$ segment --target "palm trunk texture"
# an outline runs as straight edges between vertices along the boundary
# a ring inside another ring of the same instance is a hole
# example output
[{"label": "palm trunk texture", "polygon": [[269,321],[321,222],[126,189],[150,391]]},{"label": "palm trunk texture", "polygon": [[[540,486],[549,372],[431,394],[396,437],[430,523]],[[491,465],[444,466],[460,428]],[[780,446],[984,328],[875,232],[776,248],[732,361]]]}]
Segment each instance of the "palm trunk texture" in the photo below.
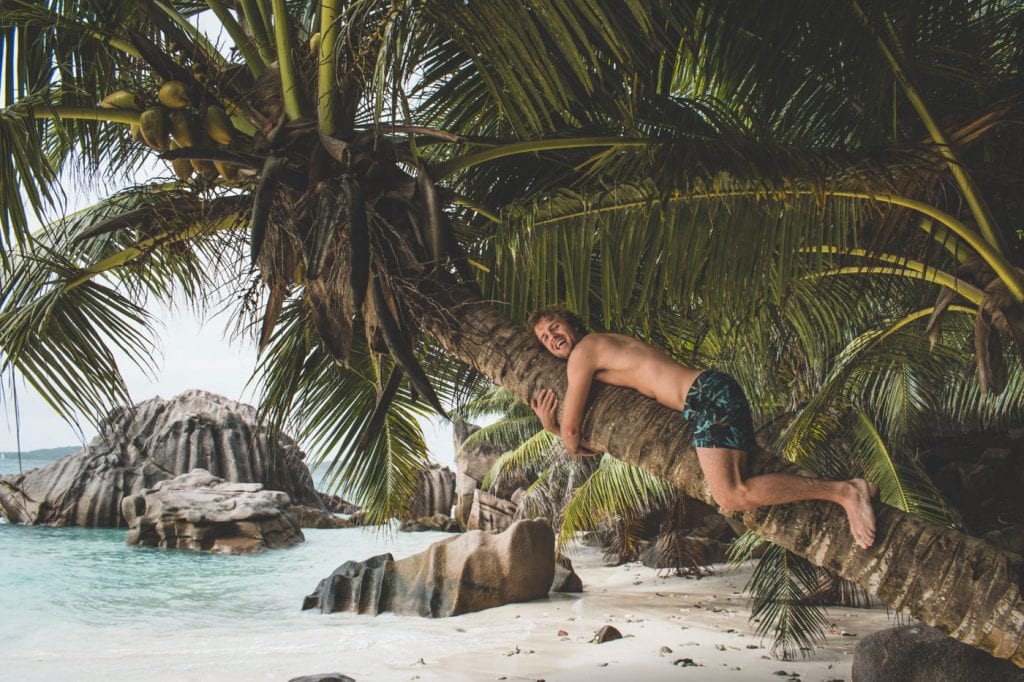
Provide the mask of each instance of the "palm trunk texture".
[{"label": "palm trunk texture", "polygon": [[[906,610],[922,622],[940,628],[958,640],[1024,667],[1024,566],[980,539],[928,522],[876,502],[877,528],[875,545],[865,552],[854,543],[843,508],[827,502],[802,502],[730,514],[764,538],[857,583],[897,610]],[[690,429],[679,414],[631,390],[594,383],[582,429],[584,439],[624,461],[667,479],[682,491],[717,508],[704,481],[692,442]],[[463,296],[460,301],[419,310],[422,324],[449,351],[527,403],[541,387],[550,387],[562,396],[566,387],[565,363],[544,352],[528,330],[509,321],[489,305]],[[762,451],[751,457],[751,473],[798,472],[792,464]]]}]

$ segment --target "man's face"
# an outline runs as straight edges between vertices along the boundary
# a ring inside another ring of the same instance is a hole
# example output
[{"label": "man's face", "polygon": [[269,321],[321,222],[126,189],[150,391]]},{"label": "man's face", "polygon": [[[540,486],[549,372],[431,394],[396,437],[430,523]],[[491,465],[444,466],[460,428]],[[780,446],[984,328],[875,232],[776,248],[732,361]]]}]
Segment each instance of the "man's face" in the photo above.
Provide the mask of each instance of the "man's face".
[{"label": "man's face", "polygon": [[543,319],[534,326],[534,333],[542,345],[551,353],[557,357],[564,359],[568,358],[577,340],[571,328],[558,317],[548,317]]}]

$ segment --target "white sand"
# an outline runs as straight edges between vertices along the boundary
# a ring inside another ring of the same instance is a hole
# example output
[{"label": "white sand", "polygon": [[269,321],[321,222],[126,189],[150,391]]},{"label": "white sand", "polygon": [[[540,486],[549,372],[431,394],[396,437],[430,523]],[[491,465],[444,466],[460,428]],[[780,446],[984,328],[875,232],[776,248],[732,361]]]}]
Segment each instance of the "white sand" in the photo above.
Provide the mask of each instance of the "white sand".
[{"label": "white sand", "polygon": [[[835,624],[834,633],[805,660],[781,661],[769,657],[769,643],[755,636],[756,624],[749,622],[748,598],[741,593],[752,567],[714,566],[714,576],[702,578],[658,577],[658,572],[635,563],[617,567],[605,567],[596,553],[590,551],[574,556],[574,566],[586,589],[582,595],[553,595],[549,600],[511,605],[454,618],[424,621],[423,637],[370,657],[342,652],[331,667],[309,669],[309,660],[295,673],[342,672],[358,680],[490,680],[568,682],[675,680],[772,680],[797,679],[776,672],[798,673],[801,681],[849,680],[853,650],[861,637],[894,624],[882,605],[866,609],[828,609],[829,621]],[[600,644],[589,641],[604,624],[616,626],[624,638]],[[439,650],[435,627],[458,633],[458,639]],[[676,665],[685,658],[697,665]]]}]

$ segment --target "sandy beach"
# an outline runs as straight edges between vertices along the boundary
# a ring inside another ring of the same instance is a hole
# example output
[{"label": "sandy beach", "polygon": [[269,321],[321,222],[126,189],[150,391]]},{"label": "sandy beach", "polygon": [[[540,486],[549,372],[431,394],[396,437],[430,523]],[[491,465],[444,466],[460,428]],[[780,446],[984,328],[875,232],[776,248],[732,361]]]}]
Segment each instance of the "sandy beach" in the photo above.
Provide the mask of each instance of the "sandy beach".
[{"label": "sandy beach", "polygon": [[[367,529],[311,530],[302,546],[248,557],[230,557],[127,548],[118,531],[0,527],[10,591],[1,597],[0,650],[6,675],[22,681],[131,682],[285,682],[299,676],[337,672],[358,681],[531,681],[766,680],[799,679],[805,682],[850,679],[853,649],[865,635],[892,625],[885,607],[828,610],[833,634],[805,660],[781,661],[769,658],[769,643],[756,636],[743,589],[753,566],[715,565],[713,575],[700,579],[666,576],[636,563],[606,567],[597,549],[581,548],[568,552],[586,590],[449,618],[420,618],[386,613],[376,616],[300,610],[303,596],[344,560],[366,558],[387,549],[399,557],[417,552],[445,535],[433,532],[380,536]],[[624,638],[599,644],[590,642],[603,625],[614,625]]]},{"label": "sandy beach", "polygon": [[[440,651],[429,646],[430,637],[382,656],[340,655],[333,666],[321,670],[306,668],[304,673],[340,671],[358,680],[545,680],[549,682],[598,682],[602,680],[760,680],[799,679],[805,681],[849,680],[854,648],[861,637],[894,624],[883,605],[865,609],[829,609],[829,620],[836,625],[824,646],[813,651],[806,660],[782,661],[769,658],[769,642],[759,639],[749,618],[748,599],[741,593],[752,566],[717,565],[709,578],[659,577],[658,572],[636,563],[607,568],[594,551],[574,555],[574,565],[586,588],[582,595],[552,595],[550,600],[511,605],[448,619],[422,622],[429,628],[454,629],[463,644]],[[598,630],[606,623],[618,629],[624,638],[600,644],[590,642]],[[321,666],[331,658],[320,650],[316,657]]]}]

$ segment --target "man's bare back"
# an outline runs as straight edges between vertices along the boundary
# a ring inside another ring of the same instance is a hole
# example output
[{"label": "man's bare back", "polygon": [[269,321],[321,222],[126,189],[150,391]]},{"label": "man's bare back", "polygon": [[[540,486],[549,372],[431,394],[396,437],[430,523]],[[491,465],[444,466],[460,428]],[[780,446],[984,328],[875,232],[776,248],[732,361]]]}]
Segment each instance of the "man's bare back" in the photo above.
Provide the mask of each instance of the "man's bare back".
[{"label": "man's bare back", "polygon": [[[875,519],[871,498],[878,493],[877,486],[861,479],[846,481],[829,481],[785,474],[769,474],[747,478],[745,474],[746,442],[752,442],[749,408],[740,388],[727,374],[702,372],[677,363],[659,350],[631,337],[608,333],[587,333],[578,318],[564,312],[541,313],[533,317],[533,330],[540,343],[552,354],[567,361],[567,385],[561,419],[557,417],[559,401],[550,389],[541,389],[530,403],[545,429],[561,437],[570,453],[587,455],[598,454],[582,442],[580,428],[592,380],[633,389],[665,406],[701,420],[702,416],[687,403],[708,384],[717,395],[706,401],[717,412],[705,416],[702,421],[717,430],[707,442],[694,438],[697,455],[713,497],[722,509],[735,511],[802,500],[825,500],[841,505],[846,512],[855,541],[865,550],[874,543]],[[713,440],[721,437],[720,422],[738,418],[743,423],[726,427],[721,445]],[[696,433],[701,427],[700,423],[691,423]]]},{"label": "man's bare back", "polygon": [[631,388],[669,408],[679,411],[683,410],[687,394],[700,371],[677,363],[661,351],[634,338],[613,333],[590,333],[577,343],[569,358],[570,364],[579,363],[587,367],[593,367],[593,376],[597,380],[607,384]]}]

